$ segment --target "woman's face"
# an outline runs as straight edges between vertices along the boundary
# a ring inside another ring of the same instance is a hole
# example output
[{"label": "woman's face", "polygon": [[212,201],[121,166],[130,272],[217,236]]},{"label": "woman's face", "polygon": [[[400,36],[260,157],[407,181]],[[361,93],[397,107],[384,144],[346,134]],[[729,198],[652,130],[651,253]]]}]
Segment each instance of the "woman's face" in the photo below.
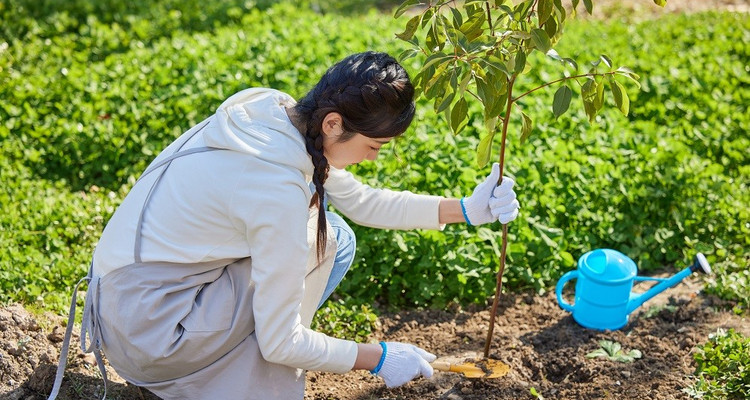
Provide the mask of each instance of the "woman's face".
[{"label": "woman's face", "polygon": [[357,164],[365,160],[375,160],[381,148],[392,140],[392,138],[371,138],[355,132],[354,136],[347,140],[341,142],[341,138],[344,133],[341,122],[341,117],[336,113],[331,113],[323,120],[323,134],[324,132],[323,144],[324,154],[330,165],[338,169],[342,169],[350,165]]}]

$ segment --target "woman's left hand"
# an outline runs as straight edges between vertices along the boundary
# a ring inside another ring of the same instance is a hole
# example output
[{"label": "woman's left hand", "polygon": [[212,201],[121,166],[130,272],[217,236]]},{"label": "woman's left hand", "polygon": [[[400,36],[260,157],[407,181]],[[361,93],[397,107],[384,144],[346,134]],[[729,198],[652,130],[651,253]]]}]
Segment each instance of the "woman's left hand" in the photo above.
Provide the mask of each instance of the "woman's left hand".
[{"label": "woman's left hand", "polygon": [[471,225],[479,225],[496,221],[506,224],[514,220],[517,216],[520,205],[516,199],[516,195],[513,189],[515,181],[509,177],[503,177],[501,185],[496,185],[500,175],[499,168],[499,163],[494,163],[492,169],[491,174],[481,183],[475,188],[471,196],[461,199],[462,210],[467,223]]}]

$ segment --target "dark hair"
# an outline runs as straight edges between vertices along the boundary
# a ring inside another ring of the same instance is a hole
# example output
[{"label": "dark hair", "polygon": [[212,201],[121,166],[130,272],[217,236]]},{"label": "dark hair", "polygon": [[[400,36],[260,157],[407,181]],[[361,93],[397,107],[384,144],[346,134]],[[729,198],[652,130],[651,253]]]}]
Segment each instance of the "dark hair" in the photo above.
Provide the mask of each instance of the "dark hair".
[{"label": "dark hair", "polygon": [[326,115],[334,111],[342,116],[343,133],[339,141],[346,141],[358,133],[371,138],[386,138],[401,135],[409,126],[415,113],[414,96],[414,88],[406,71],[394,58],[385,53],[368,51],[346,57],[329,68],[314,88],[305,95],[294,107],[294,112],[306,129],[302,133],[305,138],[307,152],[311,155],[314,168],[312,180],[315,186],[316,192],[313,196],[310,206],[318,205],[317,248],[319,258],[323,255],[327,238],[325,211],[323,208],[324,184],[328,176],[329,164],[323,153],[322,123]]}]

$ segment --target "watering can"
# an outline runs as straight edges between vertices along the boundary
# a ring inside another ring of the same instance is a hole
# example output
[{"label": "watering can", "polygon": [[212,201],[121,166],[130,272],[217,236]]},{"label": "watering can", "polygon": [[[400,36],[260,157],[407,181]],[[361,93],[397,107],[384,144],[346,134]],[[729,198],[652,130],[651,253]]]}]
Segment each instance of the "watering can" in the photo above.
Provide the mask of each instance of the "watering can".
[{"label": "watering can", "polygon": [[[561,308],[572,313],[574,321],[587,328],[601,330],[618,330],[627,324],[629,314],[644,303],[663,291],[675,285],[697,270],[707,274],[711,273],[710,265],[703,254],[699,253],[695,256],[694,263],[670,278],[654,278],[637,276],[637,267],[633,260],[618,251],[610,249],[598,249],[587,252],[579,258],[577,270],[569,271],[560,278],[556,286],[557,301]],[[573,305],[563,301],[562,291],[566,283],[573,279],[577,279],[575,290],[575,301]],[[631,290],[635,281],[655,281],[660,282],[644,293],[632,293]]]}]

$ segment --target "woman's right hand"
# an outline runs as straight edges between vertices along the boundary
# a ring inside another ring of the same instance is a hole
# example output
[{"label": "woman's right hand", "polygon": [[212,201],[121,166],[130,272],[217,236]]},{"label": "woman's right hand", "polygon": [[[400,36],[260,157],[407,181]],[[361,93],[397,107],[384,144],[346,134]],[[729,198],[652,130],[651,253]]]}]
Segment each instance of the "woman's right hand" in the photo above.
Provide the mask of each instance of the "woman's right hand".
[{"label": "woman's right hand", "polygon": [[436,356],[420,348],[410,344],[395,342],[383,342],[385,354],[379,369],[373,370],[374,374],[383,378],[387,387],[391,388],[400,386],[420,376],[431,377],[433,373],[433,369],[430,363],[436,359]]}]

